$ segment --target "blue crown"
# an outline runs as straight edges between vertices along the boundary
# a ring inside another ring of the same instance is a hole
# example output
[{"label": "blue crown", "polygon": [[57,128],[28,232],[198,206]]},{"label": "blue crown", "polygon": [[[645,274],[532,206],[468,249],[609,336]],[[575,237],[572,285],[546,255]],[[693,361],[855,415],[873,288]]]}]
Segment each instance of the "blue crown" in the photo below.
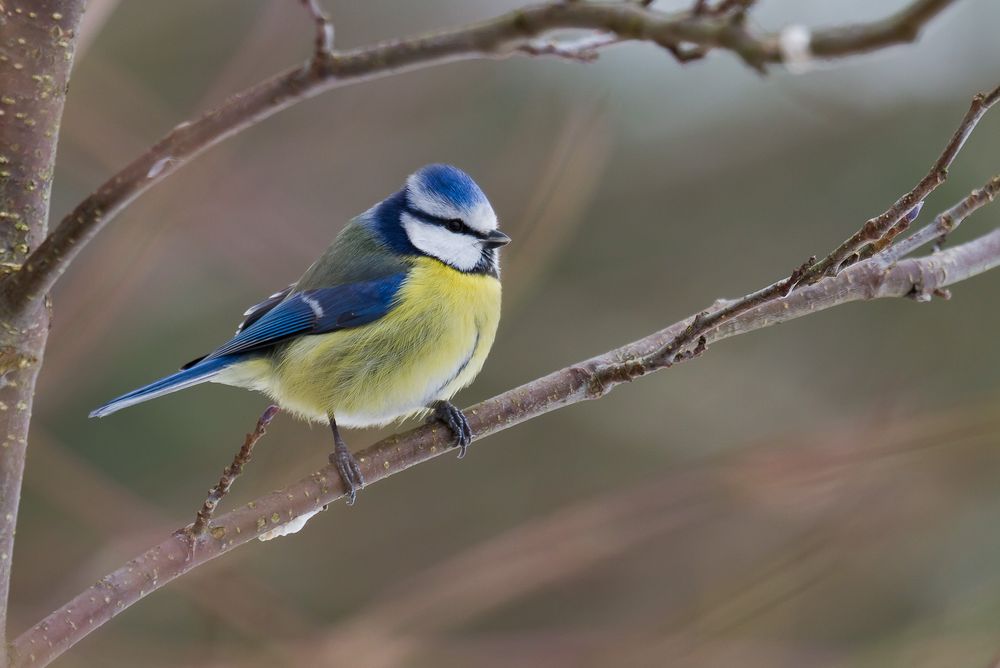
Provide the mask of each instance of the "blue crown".
[{"label": "blue crown", "polygon": [[487,200],[486,196],[472,178],[463,171],[453,166],[445,164],[431,164],[422,168],[412,175],[411,182],[418,186],[426,192],[439,198],[459,209],[470,209]]}]

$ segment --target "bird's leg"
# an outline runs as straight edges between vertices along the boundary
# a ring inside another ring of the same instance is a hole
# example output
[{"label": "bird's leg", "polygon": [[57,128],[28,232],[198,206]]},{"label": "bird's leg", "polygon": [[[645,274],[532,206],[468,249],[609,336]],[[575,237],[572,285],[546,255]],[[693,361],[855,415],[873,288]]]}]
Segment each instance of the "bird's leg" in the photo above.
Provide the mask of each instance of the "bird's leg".
[{"label": "bird's leg", "polygon": [[334,452],[329,456],[330,464],[336,467],[343,483],[348,505],[354,505],[358,491],[364,488],[364,479],[357,461],[349,450],[340,433],[334,417],[330,414],[329,423],[334,437],[335,445]]},{"label": "bird's leg", "polygon": [[472,431],[467,419],[463,412],[447,400],[438,400],[431,406],[433,414],[436,419],[446,424],[455,436],[455,443],[459,450],[458,457],[463,459],[472,440]]}]

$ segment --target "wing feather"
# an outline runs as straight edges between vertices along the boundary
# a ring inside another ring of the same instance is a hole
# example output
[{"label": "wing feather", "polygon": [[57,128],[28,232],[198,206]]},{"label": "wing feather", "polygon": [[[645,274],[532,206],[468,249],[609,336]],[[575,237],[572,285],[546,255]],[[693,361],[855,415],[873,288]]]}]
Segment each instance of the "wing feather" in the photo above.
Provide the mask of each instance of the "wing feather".
[{"label": "wing feather", "polygon": [[295,286],[295,283],[280,291],[273,294],[266,299],[255,305],[247,309],[243,314],[245,318],[238,327],[236,332],[237,334],[251,325],[284,300],[291,292]]},{"label": "wing feather", "polygon": [[281,302],[264,307],[270,299],[251,309],[250,315],[232,339],[204,359],[209,359],[255,351],[272,346],[293,336],[314,335],[361,326],[375,321],[387,314],[395,305],[395,299],[406,273],[398,273],[374,280],[344,284],[328,288],[319,288],[289,295],[286,290]]}]

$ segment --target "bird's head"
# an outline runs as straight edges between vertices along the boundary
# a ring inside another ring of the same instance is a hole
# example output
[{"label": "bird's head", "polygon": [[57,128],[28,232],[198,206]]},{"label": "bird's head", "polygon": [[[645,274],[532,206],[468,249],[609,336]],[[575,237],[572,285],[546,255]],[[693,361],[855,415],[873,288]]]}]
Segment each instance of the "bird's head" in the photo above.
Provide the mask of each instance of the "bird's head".
[{"label": "bird's head", "polygon": [[431,256],[463,272],[499,275],[497,249],[510,241],[509,237],[497,229],[497,217],[485,195],[476,183],[464,172],[452,165],[432,164],[422,168],[409,177],[404,188],[373,209],[371,213],[376,228],[387,243],[398,252]]}]

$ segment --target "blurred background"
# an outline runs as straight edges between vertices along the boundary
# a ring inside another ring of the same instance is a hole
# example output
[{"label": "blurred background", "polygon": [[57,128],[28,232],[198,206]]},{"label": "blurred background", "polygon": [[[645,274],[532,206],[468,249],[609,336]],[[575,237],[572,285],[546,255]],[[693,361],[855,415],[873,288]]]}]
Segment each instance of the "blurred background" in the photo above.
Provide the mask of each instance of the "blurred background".
[{"label": "blurred background", "polygon": [[[475,444],[464,462],[447,456],[366,490],[353,510],[337,504],[293,538],[244,547],[141,601],[59,660],[59,666],[271,666],[275,665],[444,666],[986,666],[1000,650],[1000,426],[996,300],[1000,271],[957,285],[952,301],[858,303],[719,344],[699,359]],[[962,0],[932,23],[918,43],[792,75],[778,71],[763,79],[723,52],[682,68],[656,47],[634,43],[609,50],[592,66],[536,58],[453,64],[332,91],[280,114],[219,146],[137,201],[86,250],[57,288],[53,331],[40,385],[15,556],[12,616],[19,632],[111,569],[189,520],[267,402],[262,396],[208,385],[92,422],[85,414],[110,397],[164,374],[227,339],[245,307],[294,280],[348,219],[398,188],[407,174],[427,162],[450,161],[471,172],[491,198],[513,242],[504,256],[505,305],[498,342],[481,378],[457,400],[465,405],[651,332],[724,297],[734,297],[777,279],[812,254],[823,254],[914,184],[928,169],[976,92],[1000,82],[999,5],[989,0]],[[53,203],[55,219],[164,133],[248,85],[307,58],[313,25],[292,0],[175,0],[169,3],[92,0],[65,115]],[[341,49],[490,17],[521,0],[327,0]],[[280,416],[224,505],[229,508],[324,465],[330,435]],[[752,20],[760,30],[839,24],[882,17],[906,0],[761,0]],[[985,119],[925,212],[924,221],[1000,170],[1000,111]],[[1000,221],[1000,209],[990,207],[966,223],[957,238],[979,234]],[[372,430],[347,435],[355,450],[381,437]]]}]

